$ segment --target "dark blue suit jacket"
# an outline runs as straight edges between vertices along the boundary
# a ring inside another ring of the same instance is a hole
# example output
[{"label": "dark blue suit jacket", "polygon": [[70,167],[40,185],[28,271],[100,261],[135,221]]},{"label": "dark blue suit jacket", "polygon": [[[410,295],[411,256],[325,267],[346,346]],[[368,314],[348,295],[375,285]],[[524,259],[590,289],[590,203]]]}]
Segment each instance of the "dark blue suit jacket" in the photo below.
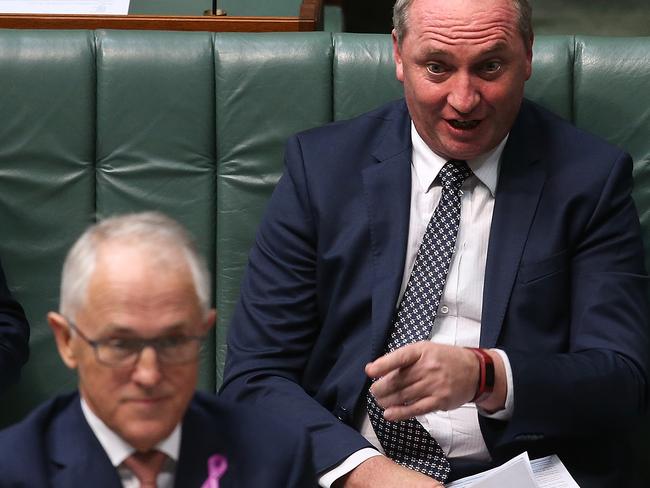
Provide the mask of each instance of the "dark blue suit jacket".
[{"label": "dark blue suit jacket", "polygon": [[[480,345],[505,349],[513,369],[515,398],[514,415],[508,422],[480,418],[482,432],[495,463],[525,449],[534,456],[557,452],[583,486],[633,486],[621,467],[623,451],[615,440],[631,418],[646,409],[649,339],[644,257],[638,219],[630,194],[632,162],[628,154],[576,128],[533,103],[524,101],[503,153],[489,242]],[[397,101],[358,118],[301,133],[288,141],[285,172],[272,197],[257,236],[230,331],[223,396],[258,403],[304,424],[311,431],[317,472],[326,470],[368,443],[354,430],[355,417],[363,406],[368,380],[363,372],[365,364],[381,355],[394,311],[403,274],[409,219],[411,163],[410,119],[404,101]],[[463,467],[457,464],[451,474],[462,475],[488,466]]]},{"label": "dark blue suit jacket", "polygon": [[[213,395],[196,393],[183,420],[180,454],[176,471],[175,486],[179,488],[200,488],[207,476],[207,458],[217,453],[227,456],[229,467],[220,484],[221,488],[314,488],[315,476],[311,461],[310,440],[304,431],[247,407],[224,402]],[[87,423],[81,410],[79,397],[76,393],[59,397],[46,403],[33,412],[22,422],[0,432],[0,488],[69,488],[79,486],[98,488],[121,488],[119,475]]]},{"label": "dark blue suit jacket", "polygon": [[19,303],[14,300],[7,286],[4,273],[0,264],[0,394],[7,385],[16,381],[19,377],[21,367],[26,363],[29,355],[28,342],[30,333],[28,323],[23,310]]}]

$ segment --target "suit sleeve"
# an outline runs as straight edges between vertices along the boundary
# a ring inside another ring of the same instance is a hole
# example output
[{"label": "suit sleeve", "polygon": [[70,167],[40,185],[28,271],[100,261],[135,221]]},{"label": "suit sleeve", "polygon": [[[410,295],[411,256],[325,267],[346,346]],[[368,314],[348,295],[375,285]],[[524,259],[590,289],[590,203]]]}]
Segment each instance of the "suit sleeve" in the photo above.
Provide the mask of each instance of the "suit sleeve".
[{"label": "suit sleeve", "polygon": [[311,433],[315,470],[321,472],[340,462],[352,453],[370,445],[358,432],[338,420],[333,414],[314,399],[301,385],[301,376],[320,330],[317,284],[317,219],[312,210],[299,139],[295,137],[288,141],[286,156],[286,169],[273,194],[255,240],[241,287],[241,296],[230,327],[222,396],[238,401],[261,404],[268,410],[293,422],[299,423]]},{"label": "suit sleeve", "polygon": [[293,453],[288,459],[290,459],[288,474],[288,478],[283,486],[287,488],[314,488],[318,486],[313,464],[312,457],[311,440],[307,433],[301,430],[299,440]]},{"label": "suit sleeve", "polygon": [[[632,163],[629,155],[621,155],[613,165],[576,239],[569,250],[569,328],[564,341],[568,346],[552,346],[557,350],[534,353],[508,350],[514,377],[515,406],[513,416],[503,432],[507,441],[537,437],[548,439],[564,439],[594,436],[595,432],[616,431],[646,411],[648,390],[648,352],[650,348],[648,315],[648,286],[638,216],[631,196],[632,178]],[[513,325],[517,327],[536,327],[536,317],[531,317]],[[566,225],[582,225],[582,222],[567,222]]]},{"label": "suit sleeve", "polygon": [[0,393],[10,384],[19,378],[21,367],[26,363],[28,356],[29,327],[23,310],[19,303],[14,300],[7,286],[4,273],[0,264]]}]

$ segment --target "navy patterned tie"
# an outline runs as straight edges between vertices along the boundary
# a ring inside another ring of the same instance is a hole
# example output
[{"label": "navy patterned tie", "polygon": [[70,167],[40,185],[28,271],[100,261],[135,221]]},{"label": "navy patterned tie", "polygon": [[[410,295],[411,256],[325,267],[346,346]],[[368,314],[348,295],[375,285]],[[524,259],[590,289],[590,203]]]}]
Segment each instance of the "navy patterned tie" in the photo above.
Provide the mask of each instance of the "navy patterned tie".
[{"label": "navy patterned tie", "polygon": [[[472,173],[465,161],[450,160],[444,165],[439,174],[442,190],[440,201],[430,220],[417,254],[412,272],[392,325],[385,350],[387,354],[407,344],[429,339],[444,287],[447,274],[454,250],[460,221],[461,195],[462,182]],[[450,473],[450,465],[443,451],[436,441],[415,418],[397,422],[391,422],[384,419],[383,410],[376,402],[370,391],[367,396],[367,406],[371,423],[387,456],[400,464],[428,475],[443,483]]]}]

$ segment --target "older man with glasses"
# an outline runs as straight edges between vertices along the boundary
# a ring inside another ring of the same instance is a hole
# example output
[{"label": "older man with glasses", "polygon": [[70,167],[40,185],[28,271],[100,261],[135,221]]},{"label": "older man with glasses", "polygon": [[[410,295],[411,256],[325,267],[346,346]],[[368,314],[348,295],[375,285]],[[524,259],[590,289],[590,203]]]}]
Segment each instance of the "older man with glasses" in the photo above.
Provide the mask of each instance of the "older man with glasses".
[{"label": "older man with glasses", "polygon": [[0,486],[184,487],[199,487],[212,476],[212,487],[313,487],[315,483],[307,435],[247,407],[229,405],[211,395],[195,392],[202,346],[215,321],[216,311],[210,308],[209,274],[186,232],[174,220],[152,212],[107,219],[86,231],[69,252],[63,267],[60,311],[47,314],[61,358],[69,368],[78,370],[80,392],[66,395],[46,403],[19,424],[0,434]]}]

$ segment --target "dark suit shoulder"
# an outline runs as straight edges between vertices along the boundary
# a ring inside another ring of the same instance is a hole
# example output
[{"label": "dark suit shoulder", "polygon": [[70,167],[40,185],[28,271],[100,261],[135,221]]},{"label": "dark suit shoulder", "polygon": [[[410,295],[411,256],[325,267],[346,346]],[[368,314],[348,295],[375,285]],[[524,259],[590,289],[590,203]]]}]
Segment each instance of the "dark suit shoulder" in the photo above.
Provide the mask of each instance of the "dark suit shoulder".
[{"label": "dark suit shoulder", "polygon": [[[608,182],[621,179],[626,187],[632,185],[632,160],[628,153],[598,136],[578,128],[571,123],[546,109],[528,100],[524,100],[518,117],[510,133],[504,154],[504,164],[501,171],[507,170],[507,165],[524,167],[528,163],[541,163],[547,178],[546,187],[565,192],[569,191],[578,202],[586,199],[596,205]],[[545,192],[546,197],[553,197],[553,192]]]},{"label": "dark suit shoulder", "polygon": [[[534,102],[524,99],[521,110],[512,132],[515,132],[523,127],[530,131],[533,138],[539,142],[539,146],[543,148],[543,152],[558,156],[556,159],[565,160],[575,155],[598,154],[604,159],[618,157],[625,152],[620,148],[612,144],[601,137],[577,127],[571,122]],[[530,134],[525,142],[530,143],[531,139]]]},{"label": "dark suit shoulder", "polygon": [[335,165],[337,161],[347,161],[350,155],[368,154],[388,137],[395,137],[397,131],[401,136],[405,130],[410,128],[410,117],[404,100],[400,99],[387,103],[372,111],[360,115],[351,119],[334,122],[298,133],[294,136],[305,151],[305,160],[326,161]]},{"label": "dark suit shoulder", "polygon": [[297,186],[314,200],[328,201],[336,193],[341,201],[357,200],[362,193],[362,174],[365,169],[397,156],[407,165],[410,160],[411,141],[410,136],[410,118],[404,100],[398,100],[349,120],[331,123],[322,127],[299,133],[288,140],[285,156],[285,160],[288,172],[296,182]]},{"label": "dark suit shoulder", "polygon": [[0,432],[0,487],[16,487],[23,486],[27,487],[48,485],[47,462],[48,452],[47,443],[48,435],[59,417],[60,413],[71,407],[74,403],[80,401],[77,392],[65,395],[59,396],[40,405],[21,421],[5,429]]},{"label": "dark suit shoulder", "polygon": [[25,439],[34,436],[39,436],[48,430],[61,411],[65,410],[75,401],[79,401],[79,396],[76,392],[58,396],[43,403],[37,407],[22,420],[0,431],[0,451],[4,452],[5,449],[14,450],[14,446],[9,445],[11,441],[17,438]]},{"label": "dark suit shoulder", "polygon": [[298,132],[298,137],[320,137],[328,133],[344,132],[357,126],[364,126],[376,124],[380,124],[398,117],[408,116],[408,110],[406,106],[405,100],[402,98],[384,104],[368,112],[360,114],[355,117],[348,119],[336,121],[317,127]]}]

